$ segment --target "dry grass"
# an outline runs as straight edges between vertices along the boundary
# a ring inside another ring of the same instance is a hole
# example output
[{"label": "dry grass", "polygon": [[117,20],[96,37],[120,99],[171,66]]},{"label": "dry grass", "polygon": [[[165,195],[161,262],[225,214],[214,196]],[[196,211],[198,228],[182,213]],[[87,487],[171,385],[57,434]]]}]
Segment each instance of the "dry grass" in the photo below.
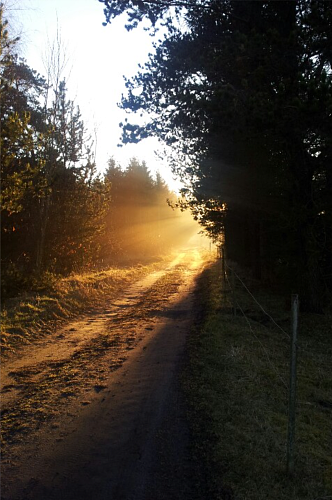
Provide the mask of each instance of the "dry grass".
[{"label": "dry grass", "polygon": [[[11,395],[12,391],[17,391],[17,396],[8,403],[3,406],[1,418],[2,427],[1,440],[3,458],[8,459],[13,446],[23,442],[38,429],[45,425],[58,425],[54,420],[61,421],[61,415],[75,399],[83,406],[89,404],[90,399],[86,400],[86,391],[98,392],[106,388],[109,373],[119,368],[128,357],[128,352],[136,346],[144,334],[140,328],[135,327],[140,324],[149,325],[149,321],[161,311],[171,295],[175,293],[182,282],[183,277],[181,271],[177,267],[156,281],[153,286],[145,291],[134,307],[120,308],[115,317],[106,321],[103,327],[99,325],[83,343],[67,349],[60,359],[50,359],[46,357],[36,358],[30,357],[28,366],[20,366],[10,371],[10,384],[3,386],[2,393]],[[97,286],[97,289],[103,289],[107,300],[111,297],[107,286]],[[123,286],[130,274],[125,276],[122,271],[118,276]],[[79,278],[80,282],[91,281],[94,275]],[[72,285],[77,288],[77,281],[71,277]],[[110,291],[119,290],[118,286]],[[61,291],[65,287],[61,283]],[[103,309],[102,302],[98,306]],[[59,334],[63,337],[66,332]],[[53,337],[54,343],[58,340]],[[148,326],[145,330],[151,330]]]},{"label": "dry grass", "polygon": [[103,271],[80,274],[73,274],[68,277],[52,281],[48,287],[42,291],[31,291],[16,298],[7,300],[2,306],[1,317],[1,339],[2,355],[6,356],[17,349],[22,344],[29,343],[53,330],[59,323],[78,316],[97,308],[102,308],[106,301],[118,295],[124,288],[145,275],[156,270],[165,265],[165,259],[148,265],[138,265],[134,267],[116,268],[111,268]]},{"label": "dry grass", "polygon": [[[216,265],[205,273],[199,285],[199,300],[202,306],[202,317],[190,342],[190,364],[185,377],[185,387],[190,403],[192,424],[199,455],[205,461],[211,498],[245,500],[315,500],[332,498],[332,423],[331,316],[302,315],[299,332],[295,474],[291,479],[286,472],[286,452],[288,412],[289,338],[269,320],[239,283],[236,289],[236,299],[239,304],[236,317],[232,315],[231,293],[222,286],[220,268]],[[268,293],[251,283],[255,295],[266,310],[270,311],[287,335],[290,330],[289,312],[285,307],[285,300]]]}]

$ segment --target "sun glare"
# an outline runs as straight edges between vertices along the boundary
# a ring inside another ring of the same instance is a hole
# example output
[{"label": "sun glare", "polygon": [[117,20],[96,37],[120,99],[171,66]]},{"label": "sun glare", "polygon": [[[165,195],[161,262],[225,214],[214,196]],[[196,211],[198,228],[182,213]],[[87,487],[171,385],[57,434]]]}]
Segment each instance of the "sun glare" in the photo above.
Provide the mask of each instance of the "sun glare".
[{"label": "sun glare", "polygon": [[138,144],[119,147],[121,132],[119,123],[124,121],[125,113],[117,107],[125,90],[124,76],[131,77],[137,72],[139,63],[144,63],[153,49],[153,40],[141,26],[129,33],[124,26],[124,19],[118,18],[110,25],[103,27],[103,7],[98,1],[84,0],[24,0],[15,14],[21,22],[23,40],[22,51],[30,66],[44,76],[45,72],[44,61],[49,47],[59,30],[67,62],[66,69],[61,77],[66,79],[69,95],[80,107],[85,125],[93,140],[98,172],[104,172],[107,167],[107,161],[112,156],[125,168],[132,156],[146,162],[153,173],[159,171],[172,190],[178,191],[181,187],[181,183],[174,180],[167,163],[159,158],[153,153],[160,147],[156,138],[149,138]]}]

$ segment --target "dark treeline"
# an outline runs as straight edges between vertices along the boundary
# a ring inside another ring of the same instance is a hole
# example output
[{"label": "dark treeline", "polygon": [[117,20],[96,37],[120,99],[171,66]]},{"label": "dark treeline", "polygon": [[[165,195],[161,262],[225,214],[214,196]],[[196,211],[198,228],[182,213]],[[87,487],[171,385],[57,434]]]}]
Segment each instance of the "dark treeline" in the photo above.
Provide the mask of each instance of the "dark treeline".
[{"label": "dark treeline", "polygon": [[3,299],[39,283],[51,273],[64,274],[96,265],[117,263],[156,255],[169,250],[175,242],[176,222],[182,224],[181,237],[184,237],[185,222],[180,213],[172,210],[166,202],[172,195],[160,177],[153,179],[145,164],[133,159],[125,172],[110,159],[108,170],[104,176],[97,175],[92,149],[93,145],[87,134],[79,108],[67,97],[66,82],[59,77],[59,68],[52,66],[49,73],[57,76],[51,81],[38,74],[15,54],[17,40],[12,38],[1,6],[0,12],[1,142],[1,183],[2,253],[1,258]]},{"label": "dark treeline", "polygon": [[[135,124],[134,119],[123,126],[123,142],[135,142],[149,135],[156,135],[175,150],[173,168],[187,183],[188,203],[197,217],[215,238],[224,230],[228,257],[250,268],[256,276],[278,286],[284,293],[295,292],[300,294],[302,306],[313,311],[321,311],[331,296],[332,280],[332,2],[311,0],[257,1],[225,0],[123,1],[104,1],[104,11],[107,23],[121,13],[126,13],[128,29],[132,29],[142,20],[150,20],[152,31],[158,28],[160,21],[168,30],[167,35],[138,74],[127,83],[128,93],[122,100],[123,108],[135,112],[150,111],[151,121],[143,127]],[[177,15],[181,22],[174,22]]]}]

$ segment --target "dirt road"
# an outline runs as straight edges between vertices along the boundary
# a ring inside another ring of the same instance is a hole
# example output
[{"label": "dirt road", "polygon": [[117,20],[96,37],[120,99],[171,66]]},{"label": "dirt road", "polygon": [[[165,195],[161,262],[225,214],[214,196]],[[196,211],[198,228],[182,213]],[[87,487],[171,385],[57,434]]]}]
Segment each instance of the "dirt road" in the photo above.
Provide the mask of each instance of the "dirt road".
[{"label": "dirt road", "polygon": [[166,269],[153,274],[134,284],[105,310],[93,312],[34,345],[26,347],[19,356],[2,366],[2,419],[4,446],[2,462],[2,500],[102,499],[115,500],[130,499],[145,500],[173,498],[194,498],[194,493],[190,491],[190,464],[186,462],[187,430],[183,419],[181,394],[177,389],[177,375],[190,323],[193,317],[192,295],[195,278],[204,265],[204,259],[198,249],[189,249],[179,254]]}]

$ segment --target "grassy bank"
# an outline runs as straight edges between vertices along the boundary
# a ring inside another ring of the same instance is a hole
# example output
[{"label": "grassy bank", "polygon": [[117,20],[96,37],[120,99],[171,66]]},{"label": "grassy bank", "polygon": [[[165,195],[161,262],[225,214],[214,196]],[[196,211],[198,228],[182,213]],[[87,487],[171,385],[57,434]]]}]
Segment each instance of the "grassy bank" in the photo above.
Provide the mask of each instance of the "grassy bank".
[{"label": "grassy bank", "polygon": [[256,283],[250,282],[250,290],[271,318],[263,312],[238,279],[235,280],[237,309],[235,317],[232,310],[233,295],[228,283],[222,284],[220,266],[218,263],[205,271],[198,284],[197,305],[201,310],[201,315],[189,343],[190,362],[183,380],[189,403],[191,425],[195,438],[197,456],[205,463],[211,499],[235,500],[332,500],[332,355],[332,324],[330,315],[321,316],[301,314],[299,336],[295,460],[295,474],[290,478],[286,472],[286,450],[288,413],[289,353],[290,311],[285,299],[276,296],[258,287]]},{"label": "grassy bank", "polygon": [[42,283],[36,283],[35,289],[8,300],[2,305],[1,318],[1,345],[2,355],[6,356],[21,346],[45,335],[61,323],[70,319],[86,313],[90,310],[102,307],[111,299],[116,296],[134,281],[163,266],[165,261],[159,261],[148,265],[137,265],[133,267],[115,267],[100,271],[77,274],[73,274],[65,278],[57,278],[51,275]]}]

